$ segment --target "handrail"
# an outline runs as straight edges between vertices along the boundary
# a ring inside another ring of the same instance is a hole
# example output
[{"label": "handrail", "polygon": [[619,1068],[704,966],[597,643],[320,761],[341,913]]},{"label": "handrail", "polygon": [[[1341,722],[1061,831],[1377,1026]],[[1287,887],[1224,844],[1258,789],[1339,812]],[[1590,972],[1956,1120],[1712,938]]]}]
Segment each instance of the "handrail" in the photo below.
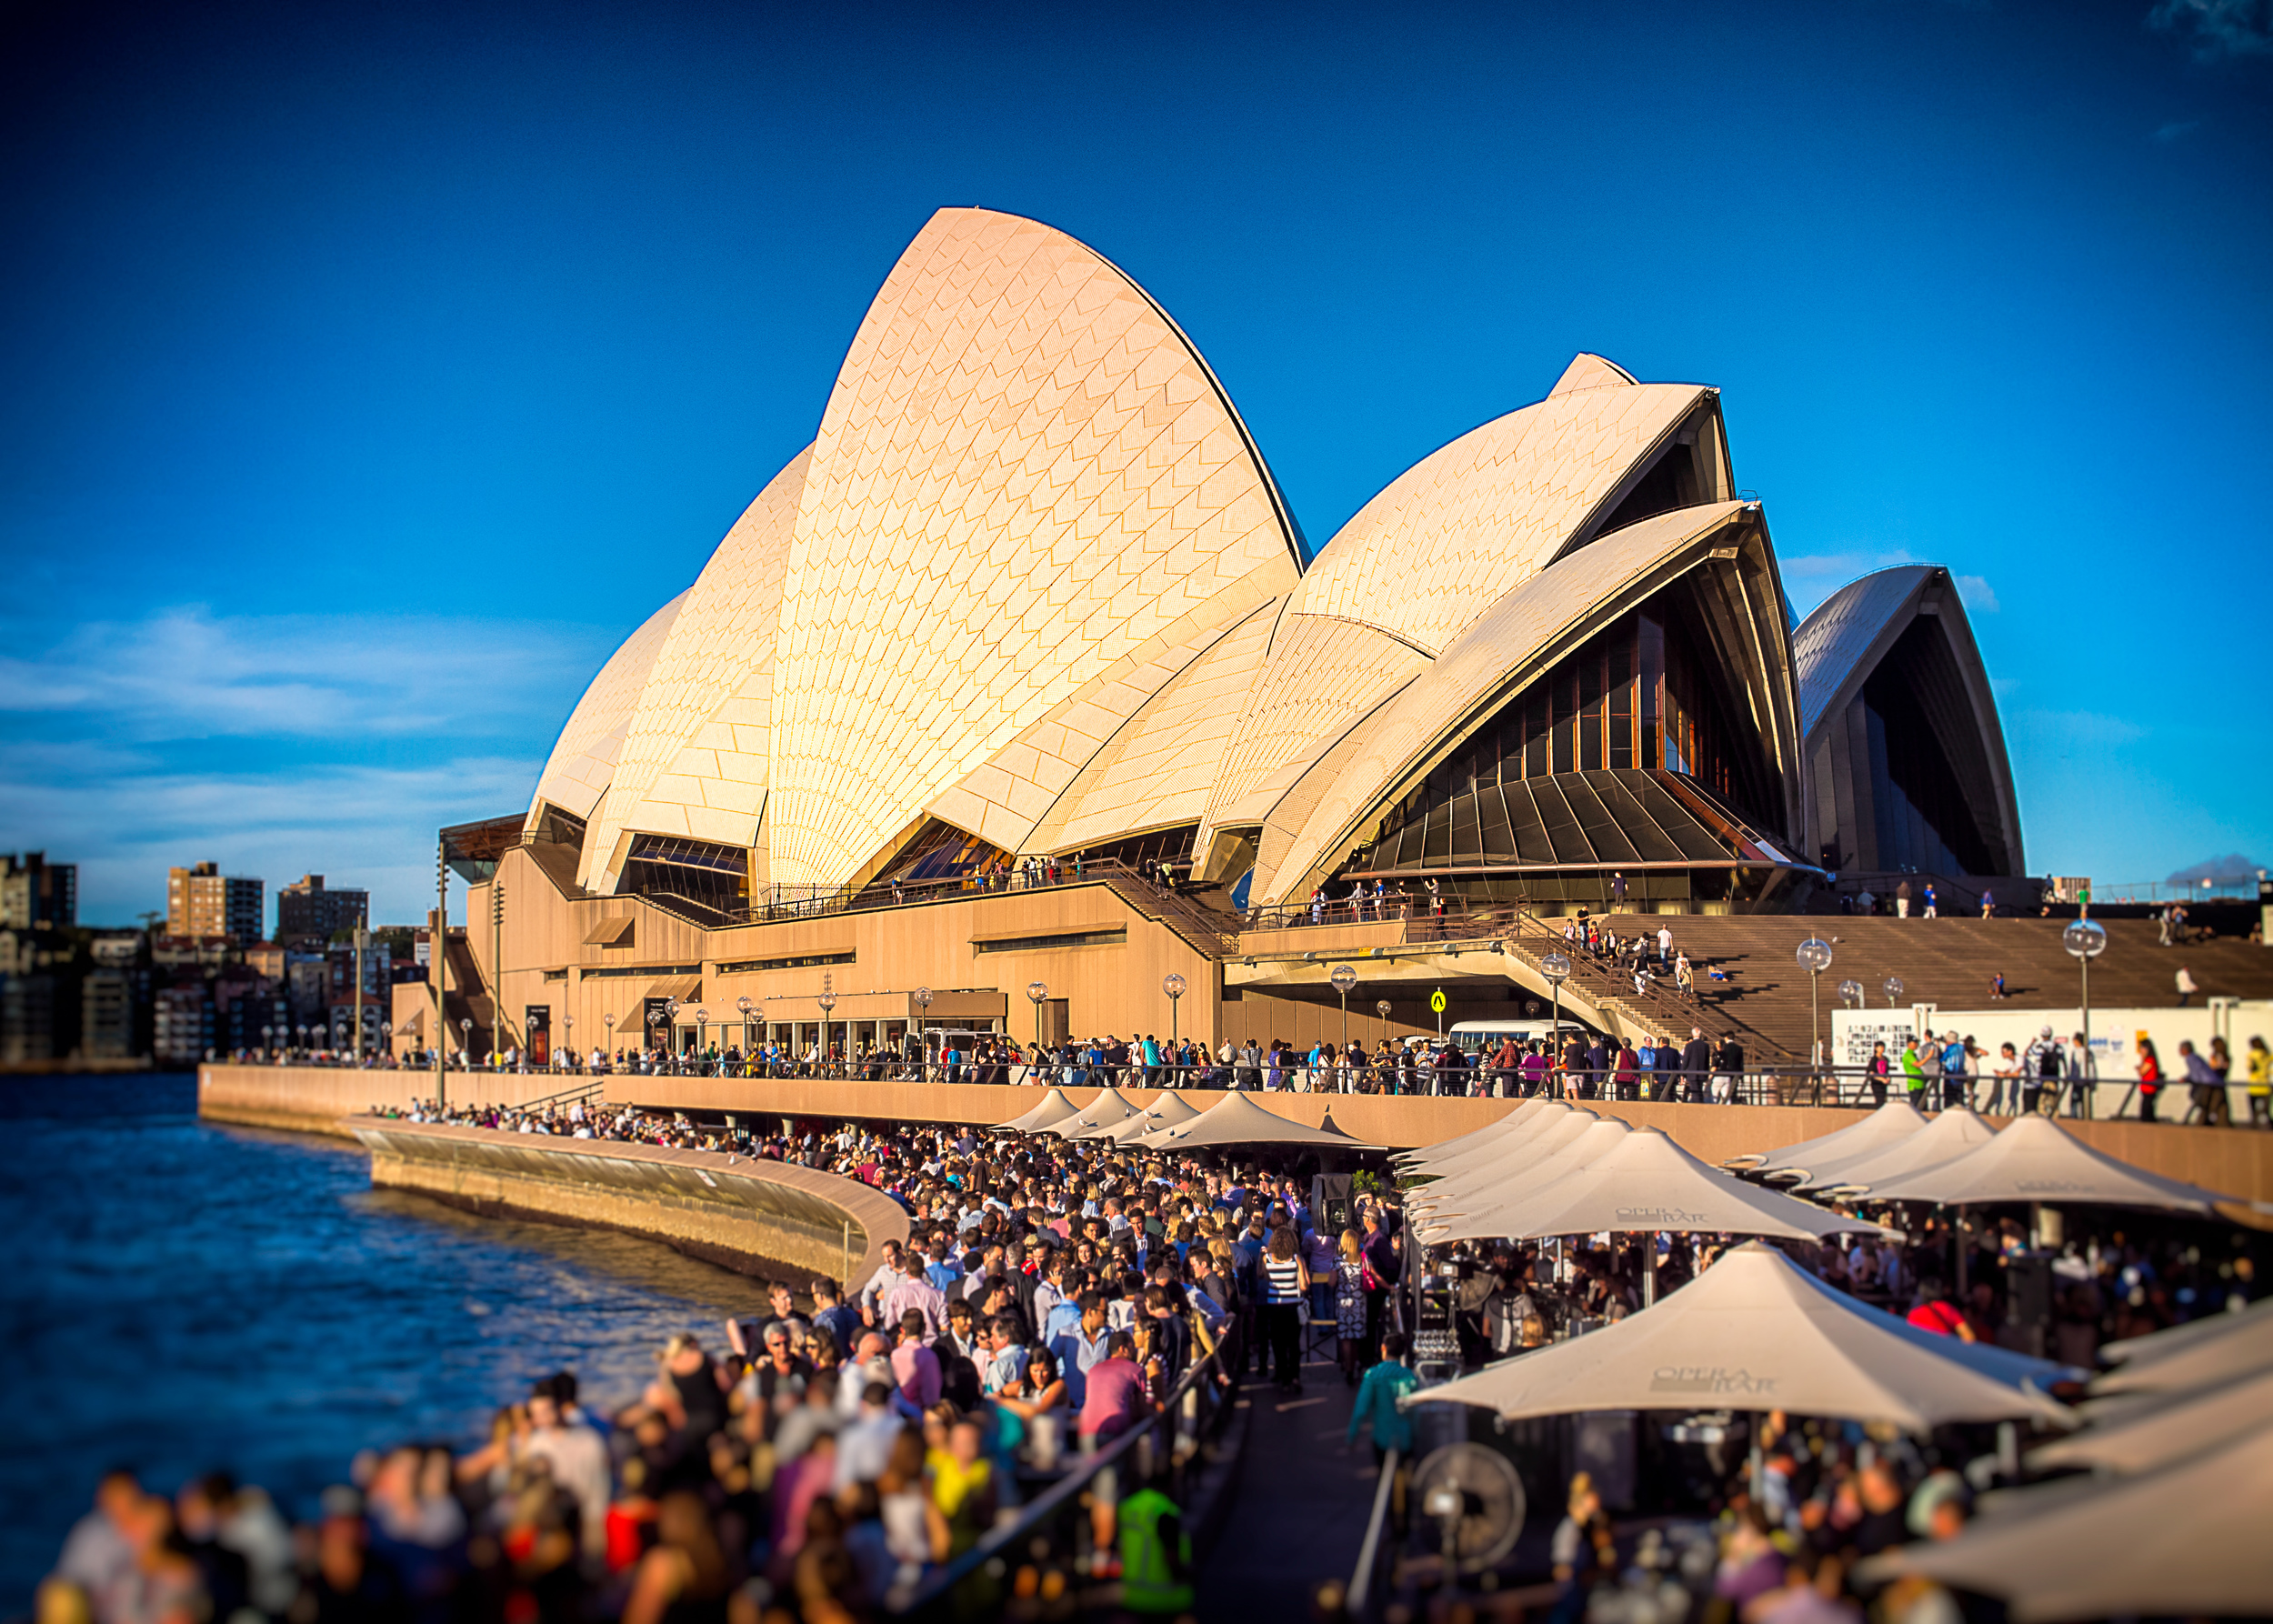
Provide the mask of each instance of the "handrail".
[{"label": "handrail", "polygon": [[1375,1569],[1400,1453],[1394,1446],[1386,1451],[1380,1469],[1380,1478],[1367,1530],[1345,1600],[1352,1617],[1362,1618],[1368,1614],[1375,1577]]},{"label": "handrail", "polygon": [[1163,1401],[1157,1413],[1126,1433],[1035,1499],[1016,1519],[991,1529],[972,1549],[927,1577],[905,1599],[886,1602],[886,1610],[900,1617],[911,1614],[938,1600],[986,1564],[1023,1539],[1087,1486],[1101,1472],[1163,1425],[1173,1426],[1187,1394],[1218,1363],[1223,1349],[1220,1344],[1192,1365]]}]

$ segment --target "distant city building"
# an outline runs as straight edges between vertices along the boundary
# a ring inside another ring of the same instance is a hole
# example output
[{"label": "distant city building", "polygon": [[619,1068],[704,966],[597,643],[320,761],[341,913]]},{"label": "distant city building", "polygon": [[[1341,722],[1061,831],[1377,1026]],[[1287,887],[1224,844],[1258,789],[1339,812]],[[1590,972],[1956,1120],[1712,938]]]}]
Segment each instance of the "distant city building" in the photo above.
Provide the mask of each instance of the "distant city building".
[{"label": "distant city building", "polygon": [[202,983],[165,987],[155,995],[153,1052],[160,1064],[191,1065],[202,1060],[214,1041],[214,1010],[211,997]]},{"label": "distant city building", "polygon": [[5,855],[4,872],[0,872],[0,927],[63,929],[75,926],[76,864],[47,864],[43,851]]},{"label": "distant city building", "polygon": [[286,947],[324,945],[336,933],[365,925],[368,916],[368,892],[362,889],[327,889],[321,874],[310,874],[295,883],[279,888],[275,939]]},{"label": "distant city building", "polygon": [[169,870],[166,933],[182,937],[222,937],[245,945],[262,939],[265,907],[265,883],[257,878],[221,876],[215,863],[203,861],[190,867],[175,867]]},{"label": "distant city building", "polygon": [[136,1053],[136,973],[130,967],[105,967],[90,970],[81,983],[81,1056],[87,1060],[123,1060]]}]

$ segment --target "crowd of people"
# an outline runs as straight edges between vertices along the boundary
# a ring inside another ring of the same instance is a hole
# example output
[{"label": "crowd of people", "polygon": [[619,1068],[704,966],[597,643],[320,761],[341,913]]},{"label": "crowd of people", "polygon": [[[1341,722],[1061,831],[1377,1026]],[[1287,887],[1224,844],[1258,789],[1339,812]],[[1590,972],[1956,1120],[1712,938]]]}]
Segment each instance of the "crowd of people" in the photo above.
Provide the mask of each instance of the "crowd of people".
[{"label": "crowd of people", "polygon": [[[1370,1205],[1347,1235],[1321,1236],[1297,1181],[1250,1171],[1187,1169],[1098,1142],[987,1138],[953,1128],[766,1136],[575,1101],[526,1108],[418,1107],[381,1116],[710,1150],[822,1168],[883,1189],[909,1213],[909,1240],[887,1243],[865,1280],[770,1280],[761,1312],[668,1340],[646,1390],[611,1410],[586,1402],[572,1373],[553,1372],[497,1414],[488,1438],[467,1449],[421,1440],[365,1457],[296,1529],[260,1492],[210,1477],[167,1499],[120,1472],[105,1479],[40,1599],[42,1624],[460,1618],[828,1620],[870,1618],[961,1555],[1042,1488],[1163,1414],[1180,1383],[1197,1396],[1164,1418],[1181,1429],[1213,1413],[1252,1362],[1290,1387],[1300,1380],[1297,1299],[1342,1315],[1346,1378],[1358,1380],[1397,1269],[1395,1201]],[[986,1616],[1108,1580],[1135,1611],[1173,1615],[1190,1607],[1189,1546],[1167,1473],[1188,1451],[1166,1440],[1134,1446],[1093,1479],[1086,1509],[1051,1551],[996,1579],[975,1574],[958,1601]]]},{"label": "crowd of people", "polygon": [[[1189,1538],[1174,1469],[1204,1421],[1250,1372],[1292,1394],[1327,1345],[1357,1400],[1347,1435],[1410,1450],[1404,1222],[1392,1182],[1360,1177],[1347,1208],[1316,1211],[1307,1181],[1237,1163],[1207,1166],[1113,1142],[918,1126],[735,1127],[571,1100],[523,1108],[414,1107],[410,1119],[696,1149],[797,1165],[859,1180],[898,1203],[909,1225],[864,1279],[770,1279],[754,1313],[670,1338],[644,1391],[595,1405],[566,1370],[539,1378],[475,1441],[414,1440],[365,1455],[297,1525],[257,1489],[207,1475],[165,1495],[121,1472],[105,1478],[40,1596],[41,1624],[119,1624],[456,1619],[826,1621],[867,1619],[940,1574],[1057,1479],[1131,1445],[1094,1475],[1086,1505],[954,1592],[964,1616],[1050,1616],[1068,1596],[1114,1583],[1126,1609],[1171,1617],[1192,1606]],[[1944,1460],[1882,1429],[1770,1424],[1762,1494],[1738,1480],[1665,1486],[1721,1508],[1721,1537],[1702,1558],[1661,1550],[1669,1573],[1688,1560],[1753,1624],[1804,1624],[1760,1601],[1801,1588],[1847,1609],[1836,1577],[1853,1552],[1944,1531],[1974,1487]],[[1672,1236],[1465,1248],[1451,1315],[1463,1365],[1509,1356],[1639,1311],[1647,1245],[1664,1294],[1711,1265],[1727,1238]],[[2250,1254],[2118,1235],[2073,1240],[2054,1263],[2055,1310],[2041,1351],[2087,1366],[2102,1339],[2136,1336],[2255,1295]],[[1790,1248],[1824,1279],[1943,1335],[1988,1341],[2008,1337],[2007,1265],[2031,1250],[2015,1222],[1952,1233],[1937,1218],[1910,1238]],[[1615,1599],[1649,1563],[1617,1544],[1581,1482],[1554,1558],[1571,1595]],[[1128,1438],[1157,1419],[1178,1430],[1157,1449]]]}]

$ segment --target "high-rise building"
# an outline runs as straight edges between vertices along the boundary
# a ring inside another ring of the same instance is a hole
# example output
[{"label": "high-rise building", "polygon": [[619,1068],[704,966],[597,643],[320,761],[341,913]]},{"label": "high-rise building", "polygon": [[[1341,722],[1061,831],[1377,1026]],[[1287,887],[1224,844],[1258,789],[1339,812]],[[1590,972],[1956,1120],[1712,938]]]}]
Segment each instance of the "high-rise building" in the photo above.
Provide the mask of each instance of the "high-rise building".
[{"label": "high-rise building", "polygon": [[203,861],[190,867],[175,867],[169,870],[167,902],[167,934],[177,937],[225,937],[245,945],[262,938],[265,884],[257,878],[220,876],[215,864]]},{"label": "high-rise building", "polygon": [[5,855],[5,870],[0,872],[0,927],[67,928],[75,925],[76,865],[46,863],[43,851]]},{"label": "high-rise building", "polygon": [[368,892],[362,889],[326,889],[324,875],[312,874],[279,889],[275,940],[285,947],[322,946],[339,931],[354,929],[368,922]]}]

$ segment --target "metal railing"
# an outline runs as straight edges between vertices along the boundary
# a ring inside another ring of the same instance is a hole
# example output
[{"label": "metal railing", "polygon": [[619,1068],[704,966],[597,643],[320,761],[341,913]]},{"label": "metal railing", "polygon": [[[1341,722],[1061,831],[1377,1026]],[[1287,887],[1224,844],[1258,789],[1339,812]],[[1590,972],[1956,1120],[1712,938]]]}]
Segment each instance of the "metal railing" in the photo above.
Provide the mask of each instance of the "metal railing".
[{"label": "metal railing", "polygon": [[1218,1380],[1224,1349],[1220,1344],[1186,1369],[1153,1415],[1085,1459],[1013,1515],[1003,1519],[968,1550],[927,1574],[905,1596],[887,1599],[886,1611],[896,1617],[946,1616],[960,1609],[954,1593],[981,1574],[1007,1582],[1010,1552],[1028,1562],[1061,1560],[1066,1572],[1078,1569],[1091,1529],[1080,1501],[1102,1473],[1137,1454],[1136,1476],[1144,1479],[1155,1467],[1167,1473],[1167,1493],[1188,1510],[1190,1487],[1207,1459],[1206,1449],[1233,1408],[1229,1399],[1236,1388]]}]

